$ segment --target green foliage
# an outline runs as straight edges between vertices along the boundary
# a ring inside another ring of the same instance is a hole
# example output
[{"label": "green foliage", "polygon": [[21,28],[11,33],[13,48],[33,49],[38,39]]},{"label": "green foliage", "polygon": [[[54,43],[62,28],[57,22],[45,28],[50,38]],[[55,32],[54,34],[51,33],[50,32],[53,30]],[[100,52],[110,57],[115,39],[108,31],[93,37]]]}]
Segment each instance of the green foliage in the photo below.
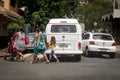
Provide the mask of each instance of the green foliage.
[{"label": "green foliage", "polygon": [[74,17],[72,18],[77,18],[77,15],[79,15],[79,0],[19,0],[20,4],[20,5],[25,6],[27,7],[28,11],[28,13],[26,13],[25,18],[27,19],[24,19],[28,21],[32,24],[34,23],[40,25],[44,25],[44,26],[48,23],[49,19],[54,18],[63,18],[65,15],[70,18]]},{"label": "green foliage", "polygon": [[22,18],[20,18],[18,19],[18,23],[20,26],[24,26],[25,22],[26,21]]},{"label": "green foliage", "polygon": [[30,25],[28,22],[27,24],[23,18],[21,18],[17,20],[19,21],[17,23],[15,22],[10,22],[7,26],[8,31],[13,34],[17,29],[18,31],[19,26],[24,27],[29,27]]},{"label": "green foliage", "polygon": [[34,23],[35,22],[39,22],[40,20],[40,16],[39,12],[34,12],[32,15]]},{"label": "green foliage", "polygon": [[25,27],[29,27],[32,26],[28,23],[25,23],[24,26]]},{"label": "green foliage", "polygon": [[19,18],[18,21],[18,25],[22,27],[29,27],[31,25],[28,23],[27,22],[24,18]]},{"label": "green foliage", "polygon": [[[86,30],[93,31],[91,30],[98,31],[99,28],[100,30],[102,26],[103,27],[104,26],[105,28],[108,28],[106,27],[105,26],[107,25],[105,25],[101,26],[102,25],[101,18],[103,14],[106,14],[106,12],[110,12],[113,8],[112,6],[112,2],[105,0],[94,0],[93,2],[89,4],[84,7],[85,13],[84,11],[85,15],[84,13],[85,19],[85,24]],[[97,22],[97,24],[95,27],[94,22]]]},{"label": "green foliage", "polygon": [[16,23],[12,22],[7,25],[7,29],[12,32],[17,30],[19,27],[20,26]]},{"label": "green foliage", "polygon": [[[84,5],[80,4],[80,1],[78,0],[19,0],[20,5],[25,6],[26,6],[27,10],[26,12],[25,10],[25,21],[29,23],[37,25],[44,26],[48,23],[49,19],[54,18],[61,18],[65,17],[70,18],[75,18],[79,19],[79,22],[84,22],[85,24],[86,31],[87,30],[91,31],[93,30],[101,28],[101,25],[103,25],[101,22],[101,16],[107,12],[113,11],[112,10],[113,6],[112,5],[113,2],[112,1],[104,0],[95,0],[91,3]],[[94,26],[94,22],[97,22],[97,26],[95,28]]]}]

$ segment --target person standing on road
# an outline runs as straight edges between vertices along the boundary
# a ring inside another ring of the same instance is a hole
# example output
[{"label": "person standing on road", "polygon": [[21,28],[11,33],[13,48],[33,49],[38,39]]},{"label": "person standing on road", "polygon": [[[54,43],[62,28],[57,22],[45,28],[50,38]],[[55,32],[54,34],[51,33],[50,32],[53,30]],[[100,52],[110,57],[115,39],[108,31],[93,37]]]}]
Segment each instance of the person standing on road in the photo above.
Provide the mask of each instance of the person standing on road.
[{"label": "person standing on road", "polygon": [[34,38],[31,45],[33,45],[34,42],[34,53],[33,62],[31,63],[38,63],[38,55],[39,51],[38,48],[40,41],[40,36],[39,32],[40,32],[39,28],[37,28],[36,31]]},{"label": "person standing on road", "polygon": [[15,38],[15,42],[13,47],[16,48],[16,52],[22,59],[23,62],[25,59],[24,55],[22,53],[25,49],[25,34],[23,28],[24,27],[20,27],[18,33],[17,31],[13,37],[14,40]]},{"label": "person standing on road", "polygon": [[46,34],[44,28],[41,28],[40,31],[41,31],[40,36],[40,43],[38,47],[39,48],[39,52],[42,54],[46,61],[45,62],[45,63],[49,63],[49,61],[47,55],[45,54],[46,46],[47,39],[46,38]]},{"label": "person standing on road", "polygon": [[50,46],[51,52],[49,56],[49,62],[53,56],[56,60],[56,63],[59,63],[59,60],[55,54],[56,42],[56,40],[54,36],[51,37]]}]

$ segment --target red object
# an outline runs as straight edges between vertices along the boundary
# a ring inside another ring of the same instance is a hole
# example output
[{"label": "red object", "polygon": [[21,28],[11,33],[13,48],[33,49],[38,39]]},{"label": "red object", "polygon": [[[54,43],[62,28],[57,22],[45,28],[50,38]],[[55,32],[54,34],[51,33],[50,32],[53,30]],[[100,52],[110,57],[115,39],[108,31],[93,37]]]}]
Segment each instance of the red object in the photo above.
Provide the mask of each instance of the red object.
[{"label": "red object", "polygon": [[50,48],[49,47],[49,42],[46,42],[46,49]]},{"label": "red object", "polygon": [[67,23],[67,21],[62,21],[59,23]]},{"label": "red object", "polygon": [[81,49],[81,44],[82,43],[78,42],[78,49]]},{"label": "red object", "polygon": [[29,40],[28,36],[25,36],[25,43],[26,45],[29,44]]},{"label": "red object", "polygon": [[90,43],[89,41],[90,45],[95,45],[94,41],[90,41]]},{"label": "red object", "polygon": [[15,50],[17,49],[13,47],[15,43],[14,39],[13,41],[12,39],[8,47],[8,52],[11,53],[16,53],[17,50]]},{"label": "red object", "polygon": [[115,41],[112,45],[112,46],[116,46],[117,45]]}]

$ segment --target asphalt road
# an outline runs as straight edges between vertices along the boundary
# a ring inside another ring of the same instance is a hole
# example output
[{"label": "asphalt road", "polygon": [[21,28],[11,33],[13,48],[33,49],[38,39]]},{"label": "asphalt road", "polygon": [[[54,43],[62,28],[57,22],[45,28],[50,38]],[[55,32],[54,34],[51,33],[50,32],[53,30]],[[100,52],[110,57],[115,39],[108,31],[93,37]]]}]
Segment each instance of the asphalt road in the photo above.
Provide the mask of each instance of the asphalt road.
[{"label": "asphalt road", "polygon": [[90,57],[86,57],[82,56],[82,60],[80,62],[76,62],[69,59],[69,61],[65,60],[64,61],[57,64],[53,62],[48,64],[45,64],[41,62],[36,64],[32,64],[26,61],[27,62],[14,62],[3,60],[1,57],[0,62],[0,80],[120,80],[120,57],[118,56],[114,59],[109,59],[106,55],[102,57],[96,56]]}]

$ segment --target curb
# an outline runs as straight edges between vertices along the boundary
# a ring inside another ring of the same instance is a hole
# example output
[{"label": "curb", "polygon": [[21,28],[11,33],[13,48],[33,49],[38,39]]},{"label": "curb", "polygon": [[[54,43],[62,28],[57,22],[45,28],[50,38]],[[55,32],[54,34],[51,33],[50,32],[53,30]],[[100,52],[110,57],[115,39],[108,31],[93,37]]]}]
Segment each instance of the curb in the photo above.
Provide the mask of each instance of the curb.
[{"label": "curb", "polygon": [[6,52],[2,52],[1,50],[0,55],[0,57],[8,56],[10,55]]},{"label": "curb", "polygon": [[116,54],[119,55],[120,55],[120,51],[117,51]]},{"label": "curb", "polygon": [[117,45],[116,48],[116,54],[120,55],[120,45]]}]

